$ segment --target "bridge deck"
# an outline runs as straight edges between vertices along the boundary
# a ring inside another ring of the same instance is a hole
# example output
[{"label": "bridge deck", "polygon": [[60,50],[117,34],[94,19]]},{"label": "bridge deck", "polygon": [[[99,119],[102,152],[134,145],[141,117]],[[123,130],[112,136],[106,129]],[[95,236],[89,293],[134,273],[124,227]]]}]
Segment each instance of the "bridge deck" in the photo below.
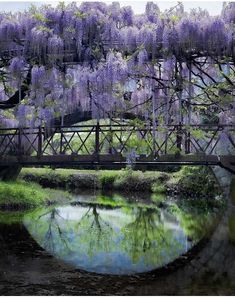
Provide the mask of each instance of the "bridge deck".
[{"label": "bridge deck", "polygon": [[[24,156],[18,157],[12,156],[8,156],[0,159],[0,166],[18,165],[27,166],[52,165],[59,166],[71,165],[79,167],[85,167],[94,168],[98,167],[103,168],[115,168],[115,169],[124,167],[128,165],[127,159],[120,155],[97,155],[82,155],[81,156],[65,155],[43,156],[40,159],[36,156]],[[133,167],[141,169],[142,168],[154,169],[156,167],[163,164],[168,165],[217,165],[222,166],[221,160],[225,160],[232,165],[235,164],[235,156],[227,156],[207,155],[199,154],[197,155],[186,155],[182,156],[178,155],[168,155],[160,156],[156,158],[150,157],[140,157],[135,160],[132,164]]]}]

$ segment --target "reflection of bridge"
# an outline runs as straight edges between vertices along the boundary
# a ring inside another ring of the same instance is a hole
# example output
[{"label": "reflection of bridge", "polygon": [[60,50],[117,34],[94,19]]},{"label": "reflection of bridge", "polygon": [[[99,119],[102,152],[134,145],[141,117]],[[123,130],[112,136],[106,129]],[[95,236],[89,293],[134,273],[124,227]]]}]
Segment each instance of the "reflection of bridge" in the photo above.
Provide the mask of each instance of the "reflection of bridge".
[{"label": "reflection of bridge", "polygon": [[134,165],[136,168],[149,169],[153,169],[160,164],[181,165],[185,164],[198,165],[218,165],[223,167],[234,173],[235,171],[235,155],[218,155],[215,150],[223,145],[226,146],[230,145],[235,149],[235,125],[171,125],[154,128],[146,125],[141,127],[128,124],[102,125],[97,124],[93,125],[71,126],[57,126],[49,128],[40,127],[36,128],[0,128],[0,166],[19,165],[25,166],[30,165],[75,165],[81,167],[97,168],[119,168],[123,167],[129,163]]}]

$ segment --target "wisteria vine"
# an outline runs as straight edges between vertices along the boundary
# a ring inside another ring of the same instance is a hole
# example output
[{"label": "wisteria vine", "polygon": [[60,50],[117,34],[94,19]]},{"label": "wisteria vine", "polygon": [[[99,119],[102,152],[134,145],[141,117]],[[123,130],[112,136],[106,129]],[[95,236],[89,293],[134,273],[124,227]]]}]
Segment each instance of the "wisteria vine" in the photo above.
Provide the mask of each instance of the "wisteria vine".
[{"label": "wisteria vine", "polygon": [[91,111],[93,118],[122,118],[124,113],[129,112],[156,125],[180,123],[185,124],[212,121],[211,114],[214,121],[235,121],[234,81],[235,57],[235,2],[224,4],[221,16],[211,17],[206,10],[194,9],[189,13],[185,12],[182,3],[162,13],[156,4],[151,2],[147,3],[145,14],[135,15],[131,7],[121,7],[117,1],[109,5],[101,2],[85,2],[78,6],[75,2],[67,5],[61,3],[57,7],[45,6],[38,8],[32,6],[29,10],[22,13],[0,13],[0,109],[6,102],[11,109],[11,113],[4,108],[1,112],[1,124],[15,126],[35,126],[50,123],[52,119],[66,115],[77,109],[83,111]]}]

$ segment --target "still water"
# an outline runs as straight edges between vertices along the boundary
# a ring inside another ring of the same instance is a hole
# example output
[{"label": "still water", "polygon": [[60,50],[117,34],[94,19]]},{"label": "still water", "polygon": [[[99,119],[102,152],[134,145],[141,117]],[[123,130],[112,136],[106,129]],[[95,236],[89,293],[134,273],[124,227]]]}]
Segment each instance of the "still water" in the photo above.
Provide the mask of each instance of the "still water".
[{"label": "still water", "polygon": [[66,263],[70,263],[76,268],[97,273],[126,275],[150,271],[163,266],[173,261],[185,253],[204,237],[208,230],[215,224],[218,210],[214,208],[208,209],[206,205],[194,205],[192,209],[190,201],[183,203],[157,203],[150,199],[134,201],[115,194],[107,196],[101,195],[81,195],[74,198],[74,202],[68,205],[58,206],[39,209],[25,215],[22,220],[24,225],[34,240],[47,252]]}]

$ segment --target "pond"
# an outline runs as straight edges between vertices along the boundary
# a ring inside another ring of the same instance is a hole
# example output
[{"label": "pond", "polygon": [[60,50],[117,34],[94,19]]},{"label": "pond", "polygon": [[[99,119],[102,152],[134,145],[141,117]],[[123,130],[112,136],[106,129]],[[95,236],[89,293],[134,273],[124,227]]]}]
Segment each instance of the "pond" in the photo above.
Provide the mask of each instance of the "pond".
[{"label": "pond", "polygon": [[71,263],[78,268],[93,272],[111,274],[128,274],[139,273],[152,270],[168,263],[187,251],[191,247],[192,243],[187,237],[176,218],[168,212],[159,209],[142,207],[132,208],[123,207],[113,208],[105,207],[94,204],[79,204],[75,206],[66,206],[55,208],[51,210],[44,209],[33,215],[25,218],[24,223],[33,238],[46,250],[57,257],[62,259],[67,262]]},{"label": "pond", "polygon": [[[171,200],[146,194],[144,198],[115,194],[103,195],[86,194],[74,196],[72,204],[57,206],[51,206],[35,210],[21,216],[20,221],[33,239],[41,248],[56,258],[77,268],[90,272],[118,275],[127,275],[147,272],[162,267],[180,257],[206,236],[216,223],[218,215],[218,209],[205,199],[192,200]],[[0,218],[4,218],[3,211]],[[8,221],[11,221],[8,214]]]}]

